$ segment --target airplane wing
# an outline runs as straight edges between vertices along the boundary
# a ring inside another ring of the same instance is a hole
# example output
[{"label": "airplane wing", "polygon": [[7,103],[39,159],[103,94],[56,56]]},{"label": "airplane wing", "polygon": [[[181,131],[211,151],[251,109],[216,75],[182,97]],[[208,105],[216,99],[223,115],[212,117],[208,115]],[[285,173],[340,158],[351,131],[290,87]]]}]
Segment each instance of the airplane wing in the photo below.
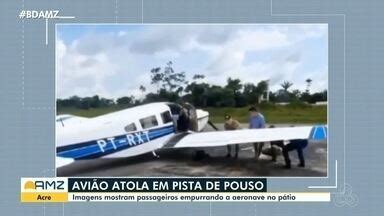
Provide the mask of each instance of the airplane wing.
[{"label": "airplane wing", "polygon": [[70,126],[83,123],[84,122],[90,118],[87,118],[73,115],[65,114],[63,115],[60,115],[56,116],[56,127],[61,127]]},{"label": "airplane wing", "polygon": [[283,140],[303,139],[318,140],[325,140],[327,136],[327,126],[304,126],[300,127],[271,128],[257,129],[245,129],[241,130],[219,131],[177,134],[179,135],[176,136],[163,146],[165,148],[175,148],[198,147],[208,147],[223,146],[233,144],[240,144],[260,142],[265,142]]},{"label": "airplane wing", "polygon": [[56,168],[57,168],[71,164],[71,163],[75,161],[71,158],[56,157]]}]

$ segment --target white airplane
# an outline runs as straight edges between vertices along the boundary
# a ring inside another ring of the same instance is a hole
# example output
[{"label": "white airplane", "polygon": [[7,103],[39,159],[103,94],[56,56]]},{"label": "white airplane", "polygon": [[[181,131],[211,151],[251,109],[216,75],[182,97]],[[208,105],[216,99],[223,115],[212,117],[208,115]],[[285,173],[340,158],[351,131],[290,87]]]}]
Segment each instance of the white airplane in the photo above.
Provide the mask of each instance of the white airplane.
[{"label": "white airplane", "polygon": [[87,118],[70,115],[57,115],[56,120],[56,168],[72,163],[74,160],[91,159],[102,157],[106,158],[129,157],[151,152],[156,156],[155,150],[166,148],[210,147],[223,146],[233,144],[242,144],[258,142],[266,142],[280,140],[305,139],[318,140],[326,139],[327,133],[327,126],[311,126],[276,128],[254,129],[247,129],[227,131],[221,131],[201,132],[209,121],[209,112],[199,109],[195,109],[192,105],[188,104],[181,105],[174,103],[158,102],[160,103],[151,103],[134,107],[92,118]]}]

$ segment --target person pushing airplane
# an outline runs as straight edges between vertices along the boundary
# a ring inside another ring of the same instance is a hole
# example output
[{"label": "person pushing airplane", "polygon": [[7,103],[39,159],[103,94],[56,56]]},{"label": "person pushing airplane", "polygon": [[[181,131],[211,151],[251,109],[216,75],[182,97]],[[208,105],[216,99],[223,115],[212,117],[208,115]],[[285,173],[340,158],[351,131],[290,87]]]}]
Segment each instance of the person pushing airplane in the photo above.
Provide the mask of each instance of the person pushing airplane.
[{"label": "person pushing airplane", "polygon": [[[253,106],[249,108],[250,116],[249,128],[252,129],[258,129],[265,128],[265,119],[264,117],[259,111],[256,107]],[[255,159],[258,160],[261,153],[262,153],[262,149],[264,144],[263,142],[256,142],[258,143],[254,143],[254,145]]]},{"label": "person pushing airplane", "polygon": [[[240,123],[235,119],[231,116],[229,115],[225,115],[225,119],[224,128],[226,130],[235,130],[240,129]],[[227,145],[227,158],[231,157],[231,145]],[[239,150],[239,145],[236,144],[235,147],[235,154],[234,158],[237,159]]]}]

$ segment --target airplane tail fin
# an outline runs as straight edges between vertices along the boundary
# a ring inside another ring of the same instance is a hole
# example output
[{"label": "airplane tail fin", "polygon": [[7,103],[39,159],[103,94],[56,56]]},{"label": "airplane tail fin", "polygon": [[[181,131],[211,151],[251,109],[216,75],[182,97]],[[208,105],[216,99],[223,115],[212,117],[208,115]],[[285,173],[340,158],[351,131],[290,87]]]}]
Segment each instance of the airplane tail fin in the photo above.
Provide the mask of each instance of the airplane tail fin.
[{"label": "airplane tail fin", "polygon": [[319,141],[326,140],[328,135],[327,130],[327,126],[323,125],[317,125],[313,127],[310,134],[309,139]]}]

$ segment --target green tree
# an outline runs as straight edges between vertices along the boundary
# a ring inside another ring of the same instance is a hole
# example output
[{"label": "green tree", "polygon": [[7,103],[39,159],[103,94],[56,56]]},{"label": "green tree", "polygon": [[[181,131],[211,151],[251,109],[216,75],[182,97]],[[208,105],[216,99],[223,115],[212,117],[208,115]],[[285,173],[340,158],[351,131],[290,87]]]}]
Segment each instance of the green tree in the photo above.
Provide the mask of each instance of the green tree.
[{"label": "green tree", "polygon": [[288,89],[294,84],[288,81],[284,81],[284,82],[280,84],[284,91],[287,92],[288,92]]},{"label": "green tree", "polygon": [[106,107],[114,105],[114,100],[105,98],[100,98],[100,103],[99,101],[100,107]]},{"label": "green tree", "polygon": [[252,83],[248,83],[244,84],[243,92],[243,96],[244,96],[247,103],[248,104],[256,104],[258,101],[259,94],[256,86]]},{"label": "green tree", "polygon": [[160,67],[154,68],[151,71],[151,84],[156,84],[158,87],[158,94],[162,88],[163,89],[168,92],[178,91],[176,92],[181,93],[184,87],[183,86],[187,83],[185,79],[185,72],[176,72],[173,68],[173,64],[170,60],[163,69],[162,71]]},{"label": "green tree", "polygon": [[229,78],[227,79],[227,83],[225,87],[226,88],[232,90],[234,94],[238,94],[242,88],[243,86],[240,79],[235,79]]},{"label": "green tree", "polygon": [[91,107],[92,99],[91,97],[85,97],[81,99],[80,106],[79,108],[84,109],[89,109]]},{"label": "green tree", "polygon": [[311,95],[309,100],[307,101],[310,103],[314,103],[322,101],[327,101],[327,90],[323,90],[325,91],[315,93]]},{"label": "green tree", "polygon": [[218,107],[231,107],[235,106],[235,97],[234,93],[231,89],[225,88],[220,87],[222,86],[212,86],[208,89],[207,96],[207,106]]},{"label": "green tree", "polygon": [[235,106],[237,107],[241,107],[246,105],[246,101],[245,97],[241,94],[241,90],[243,87],[243,86],[240,79],[236,79],[228,78],[227,80],[227,84],[225,87],[225,89],[231,90],[233,93],[235,102]]},{"label": "green tree", "polygon": [[207,93],[210,87],[209,84],[205,83],[199,83],[193,82],[189,84],[188,84],[185,89],[185,92],[189,93],[189,102],[190,102],[196,106],[203,106],[203,107],[207,105]]},{"label": "green tree", "polygon": [[117,104],[121,106],[126,106],[133,105],[134,101],[134,97],[132,96],[129,97],[125,96],[123,97],[121,97],[116,100]]},{"label": "green tree", "polygon": [[275,101],[278,102],[289,102],[290,100],[289,92],[287,90],[282,89],[278,90],[275,94]]},{"label": "green tree", "polygon": [[146,90],[146,89],[143,85],[139,85],[141,86],[139,87],[140,91],[144,93]]},{"label": "green tree", "polygon": [[96,95],[90,98],[90,107],[95,108],[100,107],[100,99],[98,95]]},{"label": "green tree", "polygon": [[261,81],[257,84],[256,89],[257,95],[258,93],[258,98],[257,98],[259,103],[261,102],[260,100],[262,95],[269,93],[267,92],[269,88],[268,85],[268,81],[264,80],[262,81]]},{"label": "green tree", "polygon": [[301,91],[297,89],[294,89],[290,94],[291,101],[292,100],[299,100],[301,95]]},{"label": "green tree", "polygon": [[268,82],[264,80],[265,81],[261,81],[256,85],[255,85],[252,83],[250,83],[244,84],[243,93],[243,95],[248,105],[249,104],[255,104],[259,103],[259,99],[262,95],[268,91]]}]

